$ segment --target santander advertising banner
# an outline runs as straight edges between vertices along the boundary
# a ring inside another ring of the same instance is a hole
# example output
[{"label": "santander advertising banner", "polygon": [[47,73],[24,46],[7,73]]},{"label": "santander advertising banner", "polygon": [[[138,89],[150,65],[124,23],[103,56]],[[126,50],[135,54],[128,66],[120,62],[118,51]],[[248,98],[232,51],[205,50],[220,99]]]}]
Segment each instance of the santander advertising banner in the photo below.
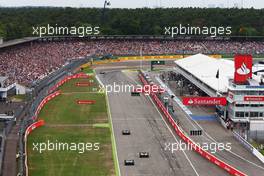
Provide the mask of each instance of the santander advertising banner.
[{"label": "santander advertising banner", "polygon": [[184,105],[189,105],[187,106],[194,105],[226,105],[227,103],[227,101],[225,97],[183,97],[182,101]]},{"label": "santander advertising banner", "polygon": [[244,99],[244,101],[250,101],[261,102],[259,101],[263,102],[264,100],[264,96],[245,96]]},{"label": "santander advertising banner", "polygon": [[246,82],[248,78],[252,78],[252,68],[253,60],[251,55],[236,55],[235,58],[235,67],[234,82],[240,84],[242,84]]}]

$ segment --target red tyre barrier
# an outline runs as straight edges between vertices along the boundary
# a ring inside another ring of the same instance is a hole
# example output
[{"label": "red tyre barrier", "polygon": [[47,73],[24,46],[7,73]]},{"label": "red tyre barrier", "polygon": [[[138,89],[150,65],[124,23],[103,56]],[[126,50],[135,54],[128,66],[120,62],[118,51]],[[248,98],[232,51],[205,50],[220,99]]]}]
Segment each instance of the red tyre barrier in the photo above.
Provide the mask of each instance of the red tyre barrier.
[{"label": "red tyre barrier", "polygon": [[[28,172],[27,157],[27,136],[35,129],[39,127],[44,125],[44,120],[40,120],[32,124],[26,129],[24,137],[25,147],[25,162],[26,172],[26,176],[28,176]],[[35,114],[32,118],[33,120],[37,120],[39,112],[41,111],[45,104],[46,104],[51,100],[61,94],[60,91],[57,91],[53,93],[44,98],[40,103],[37,108]]]},{"label": "red tyre barrier", "polygon": [[54,91],[61,86],[67,82],[72,79],[85,78],[83,79],[88,78],[92,77],[84,73],[77,73],[77,74],[65,77],[64,79],[60,81],[49,90],[48,93],[50,93]]},{"label": "red tyre barrier", "polygon": [[26,129],[24,138],[25,144],[25,162],[26,172],[26,176],[28,176],[28,166],[27,151],[27,138],[30,133],[35,129],[44,125],[45,124],[44,120],[40,120],[32,124]]},{"label": "red tyre barrier", "polygon": [[[169,121],[170,123],[174,128],[178,136],[184,141],[188,144],[192,146],[193,149],[203,157],[205,158],[214,164],[218,166],[228,172],[229,174],[237,176],[246,176],[246,174],[240,171],[226,163],[216,157],[210,153],[204,150],[200,147],[193,141],[188,137],[184,135],[183,131],[182,131],[171,116],[166,109],[163,104],[159,99],[155,93],[151,93],[150,95],[151,97],[162,112]],[[144,85],[149,84],[141,74],[139,74],[139,78],[143,84]]]},{"label": "red tyre barrier", "polygon": [[53,99],[54,98],[61,94],[60,91],[57,91],[53,93],[44,98],[41,102],[37,108],[36,112],[35,113],[35,117],[34,115],[33,119],[37,119],[39,113],[46,103]]},{"label": "red tyre barrier", "polygon": [[[25,162],[26,172],[26,176],[28,176],[28,172],[27,157],[27,149],[26,151],[27,147],[26,148],[27,144],[27,137],[34,129],[44,125],[44,120],[40,120],[32,124],[26,129],[24,137],[25,147]],[[38,106],[36,110],[35,114],[32,118],[33,120],[37,120],[39,112],[41,111],[45,104],[46,104],[51,100],[61,94],[60,91],[57,91],[53,93],[44,98]]]}]

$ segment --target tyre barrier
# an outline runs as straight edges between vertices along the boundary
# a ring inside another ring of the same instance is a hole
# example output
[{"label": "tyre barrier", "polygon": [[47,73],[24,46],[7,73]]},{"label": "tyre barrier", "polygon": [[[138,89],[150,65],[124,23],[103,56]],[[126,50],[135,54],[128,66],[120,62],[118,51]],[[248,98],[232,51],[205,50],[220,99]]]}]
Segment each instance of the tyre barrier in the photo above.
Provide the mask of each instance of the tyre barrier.
[{"label": "tyre barrier", "polygon": [[72,79],[85,78],[83,79],[88,78],[90,78],[90,76],[82,72],[80,73],[79,73],[69,76],[66,77],[57,83],[52,87],[49,89],[48,93],[50,93],[54,91],[61,86],[67,82]]},{"label": "tyre barrier", "polygon": [[[150,95],[152,99],[158,107],[161,112],[162,110],[162,112],[168,120],[175,131],[180,138],[189,145],[199,154],[203,157],[208,160],[212,163],[223,169],[229,173],[229,174],[237,176],[246,176],[246,174],[240,171],[226,163],[216,157],[210,153],[204,150],[188,137],[184,134],[184,131],[182,131],[172,117],[164,106],[160,99],[157,97],[156,93],[151,93]],[[139,74],[139,78],[143,84],[144,85],[148,85],[148,83],[141,73]]]},{"label": "tyre barrier", "polygon": [[26,129],[24,137],[25,147],[25,152],[24,150],[25,154],[25,165],[26,171],[25,169],[26,175],[27,176],[28,176],[28,166],[27,151],[27,138],[30,133],[35,129],[44,125],[45,124],[44,120],[40,120],[32,124]]},{"label": "tyre barrier", "polygon": [[59,91],[57,91],[53,93],[44,98],[38,106],[34,115],[33,120],[36,120],[38,116],[38,115],[44,106],[48,102],[54,98],[61,94],[61,92]]},{"label": "tyre barrier", "polygon": [[[35,122],[28,127],[25,132],[24,139],[25,146],[24,150],[25,154],[25,168],[26,176],[28,176],[28,169],[27,152],[27,136],[35,129],[44,125],[44,120],[40,120],[36,122]],[[32,118],[33,120],[37,120],[38,116],[40,112],[47,103],[62,93],[59,91],[57,91],[53,93],[44,98],[40,103],[37,108],[33,117]]]}]

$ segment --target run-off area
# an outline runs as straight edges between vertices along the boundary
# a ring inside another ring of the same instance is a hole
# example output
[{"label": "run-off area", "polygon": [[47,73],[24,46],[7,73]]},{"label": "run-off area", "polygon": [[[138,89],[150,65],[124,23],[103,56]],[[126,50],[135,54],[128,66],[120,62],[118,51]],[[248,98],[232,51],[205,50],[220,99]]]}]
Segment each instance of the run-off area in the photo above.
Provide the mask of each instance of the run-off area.
[{"label": "run-off area", "polygon": [[[115,175],[111,138],[111,130],[109,127],[105,94],[98,92],[99,88],[96,80],[93,75],[91,78],[71,80],[59,88],[62,94],[47,103],[40,113],[38,119],[42,119],[45,120],[45,126],[36,129],[29,135],[27,146],[29,171],[29,176],[71,176],[76,175],[80,176],[109,175]],[[95,104],[81,104],[75,103],[79,100],[93,100]],[[87,82],[91,83],[90,86],[76,86],[80,82]],[[47,149],[40,151],[40,147]]]}]

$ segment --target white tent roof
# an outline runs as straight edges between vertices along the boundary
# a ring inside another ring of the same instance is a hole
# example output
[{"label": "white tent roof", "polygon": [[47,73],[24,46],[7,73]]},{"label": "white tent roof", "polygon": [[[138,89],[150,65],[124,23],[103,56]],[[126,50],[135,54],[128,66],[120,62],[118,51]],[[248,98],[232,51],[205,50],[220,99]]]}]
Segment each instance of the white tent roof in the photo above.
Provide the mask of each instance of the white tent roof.
[{"label": "white tent roof", "polygon": [[259,72],[264,72],[264,64],[263,64],[258,63],[254,65],[252,69],[253,72],[258,72],[261,71]]},{"label": "white tent roof", "polygon": [[[215,59],[205,55],[201,54],[198,54],[175,61],[176,64],[190,73],[198,79],[216,91],[225,92],[227,92],[228,80],[231,76],[232,79],[234,75],[234,62],[229,60],[221,59]],[[216,75],[219,68],[219,79],[216,78]]]}]

